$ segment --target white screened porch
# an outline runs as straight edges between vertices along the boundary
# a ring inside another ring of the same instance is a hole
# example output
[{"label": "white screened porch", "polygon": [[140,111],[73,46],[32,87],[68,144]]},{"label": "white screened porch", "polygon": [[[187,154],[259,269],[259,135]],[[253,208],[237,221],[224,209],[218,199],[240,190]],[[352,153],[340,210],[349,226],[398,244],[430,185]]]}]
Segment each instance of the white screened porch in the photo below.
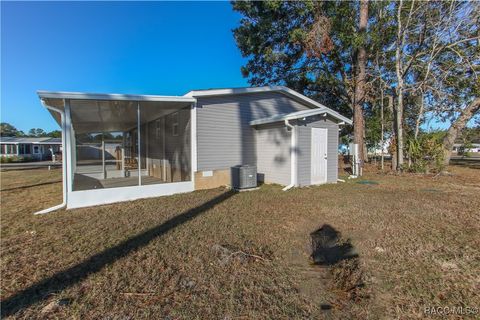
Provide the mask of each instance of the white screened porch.
[{"label": "white screened porch", "polygon": [[186,97],[74,93],[56,92],[38,92],[42,101],[62,127],[65,144],[65,157],[64,180],[66,192],[65,197],[67,208],[80,207],[183,192],[193,191],[193,176],[192,167],[193,147],[192,126],[196,117],[192,117],[195,99]]}]

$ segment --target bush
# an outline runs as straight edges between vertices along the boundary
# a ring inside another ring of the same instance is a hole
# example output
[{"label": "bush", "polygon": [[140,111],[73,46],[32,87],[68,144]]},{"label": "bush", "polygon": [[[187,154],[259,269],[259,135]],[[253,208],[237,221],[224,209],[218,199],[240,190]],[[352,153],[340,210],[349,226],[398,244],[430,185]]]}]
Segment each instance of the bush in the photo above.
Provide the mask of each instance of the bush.
[{"label": "bush", "polygon": [[0,159],[0,163],[9,163],[13,161],[14,160],[9,157],[3,157],[3,155]]},{"label": "bush", "polygon": [[407,139],[406,147],[407,155],[410,161],[406,169],[411,172],[428,173],[432,171],[438,172],[443,169],[443,160],[444,156],[442,144],[435,136],[429,136],[425,135],[418,139],[413,138]]},{"label": "bush", "polygon": [[0,157],[0,163],[10,163],[25,162],[34,161],[35,159],[31,157],[25,156],[12,156],[10,157]]},{"label": "bush", "polygon": [[19,161],[24,162],[28,162],[35,161],[35,159],[31,157],[27,156],[25,156]]}]

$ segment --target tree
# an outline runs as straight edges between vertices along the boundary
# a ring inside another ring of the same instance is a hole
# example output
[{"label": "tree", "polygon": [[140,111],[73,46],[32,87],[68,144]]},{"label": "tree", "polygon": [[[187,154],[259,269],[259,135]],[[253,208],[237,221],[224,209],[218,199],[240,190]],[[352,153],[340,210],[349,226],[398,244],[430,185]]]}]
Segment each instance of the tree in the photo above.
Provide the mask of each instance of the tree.
[{"label": "tree", "polygon": [[[396,135],[397,151],[397,170],[401,170],[403,166],[404,155],[403,154],[403,107],[404,81],[403,77],[404,71],[402,55],[405,44],[406,32],[403,31],[408,27],[402,26],[402,12],[403,0],[399,0],[397,11],[397,32],[395,57],[396,59],[395,63],[396,77],[397,77],[396,90],[397,102],[395,112]],[[413,0],[410,8],[409,21],[413,10]]]},{"label": "tree", "polygon": [[[354,116],[354,140],[365,146],[364,138],[369,139],[368,144],[375,143],[378,137],[382,140],[387,136],[394,144],[389,147],[396,156],[392,161],[395,170],[403,170],[405,142],[409,141],[410,146],[418,145],[422,126],[429,116],[465,126],[463,117],[469,114],[467,107],[475,98],[480,96],[480,53],[479,36],[480,2],[434,1],[402,0],[395,2],[364,2],[331,1],[315,2],[311,1],[299,2],[276,1],[256,2],[234,2],[232,7],[243,15],[239,27],[233,31],[239,49],[248,61],[241,71],[252,85],[279,84],[288,86],[340,112]],[[409,166],[412,156],[407,152]],[[369,128],[364,127],[365,122],[369,123]]]},{"label": "tree", "polygon": [[0,123],[0,135],[6,137],[26,137],[24,136],[33,137],[48,137],[61,138],[61,131],[59,130],[54,130],[50,132],[47,133],[47,132],[40,128],[33,128],[29,130],[27,135],[22,131],[21,130],[17,130],[14,126],[8,123],[4,122]]},{"label": "tree", "polygon": [[0,136],[5,137],[9,137],[24,136],[24,135],[23,131],[21,131],[17,130],[14,126],[8,123],[4,122],[3,122],[1,123],[0,124]]},{"label": "tree", "polygon": [[[368,19],[368,2],[364,0],[360,6],[353,2],[288,2],[271,1],[261,2],[233,2],[233,9],[243,14],[239,27],[234,30],[234,37],[243,56],[249,58],[247,64],[242,68],[242,72],[252,85],[280,84],[288,86],[342,113],[351,114],[355,108],[356,131],[354,135],[362,151],[364,142],[363,106],[366,94],[366,49],[367,45],[366,30]],[[362,11],[358,32],[352,35],[352,29],[356,30],[356,19],[358,10]],[[363,65],[358,68],[354,67],[358,61]],[[354,97],[356,93],[358,98],[354,108]],[[358,93],[355,87],[359,84]]]},{"label": "tree", "polygon": [[358,31],[360,42],[356,55],[356,59],[355,64],[356,68],[355,83],[355,89],[353,113],[354,131],[354,141],[359,147],[359,158],[365,161],[366,157],[364,145],[365,145],[365,123],[363,111],[366,94],[366,71],[367,55],[365,45],[366,47],[366,37],[368,21],[368,0],[361,0],[360,7]]},{"label": "tree", "polygon": [[[330,35],[331,29],[338,27],[331,24],[328,17],[330,4],[311,2],[264,1],[266,2],[234,2],[232,7],[243,15],[239,27],[233,30],[234,36],[238,46],[243,56],[248,58],[248,62],[241,69],[242,73],[252,85],[280,84],[286,85],[335,109],[351,113],[351,104],[352,92],[348,87],[351,80],[351,56],[342,55],[345,50],[331,46],[334,41],[340,42],[347,39],[331,39]],[[350,59],[350,63],[339,73],[334,73],[344,64],[342,59]],[[346,18],[353,22],[351,10],[344,9]],[[347,2],[343,7],[350,6]]]},{"label": "tree", "polygon": [[57,138],[61,138],[62,136],[62,132],[59,130],[54,130],[52,131],[51,131],[46,134],[48,137]]},{"label": "tree", "polygon": [[369,113],[365,114],[366,125],[365,126],[365,138],[367,150],[371,151],[375,151],[377,149],[382,147],[382,140],[380,127],[381,125],[381,110],[376,108],[369,110]]},{"label": "tree", "polygon": [[454,143],[459,133],[465,126],[468,121],[476,114],[480,111],[480,98],[475,98],[462,112],[460,116],[456,120],[450,127],[447,132],[443,140],[444,158],[444,166],[448,166],[449,164]]},{"label": "tree", "polygon": [[39,128],[33,128],[29,130],[28,135],[28,136],[33,137],[46,137],[47,135],[47,134],[43,129]]},{"label": "tree", "polygon": [[402,169],[404,133],[417,139],[426,113],[430,113],[441,119],[455,121],[457,114],[463,114],[463,110],[472,98],[478,96],[479,85],[478,76],[480,59],[478,41],[480,7],[478,3],[449,1],[440,2],[398,1],[397,9],[396,70],[396,127],[398,158],[398,169]]}]

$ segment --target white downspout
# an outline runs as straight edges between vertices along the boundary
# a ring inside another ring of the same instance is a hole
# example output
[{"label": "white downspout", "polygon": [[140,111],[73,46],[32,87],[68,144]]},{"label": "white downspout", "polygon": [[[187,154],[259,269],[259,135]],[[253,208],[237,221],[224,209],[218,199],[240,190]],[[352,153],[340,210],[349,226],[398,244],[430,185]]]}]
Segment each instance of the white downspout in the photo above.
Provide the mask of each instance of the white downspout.
[{"label": "white downspout", "polygon": [[291,183],[287,186],[281,190],[286,191],[290,189],[295,186],[296,186],[297,182],[297,143],[296,130],[294,126],[290,124],[288,120],[286,118],[285,123],[285,125],[291,129],[291,161]]},{"label": "white downspout", "polygon": [[46,105],[44,101],[41,100],[44,107],[55,112],[59,112],[61,116],[62,136],[62,177],[63,185],[62,190],[63,188],[63,200],[61,204],[39,211],[34,213],[34,215],[46,214],[47,213],[64,208],[67,203],[67,175],[66,156],[65,158],[66,152],[65,129],[66,129],[65,122],[65,114],[62,110]]},{"label": "white downspout", "polygon": [[190,119],[191,123],[190,128],[191,150],[191,158],[190,162],[191,170],[191,182],[192,180],[194,187],[195,185],[195,173],[197,170],[197,101],[195,98],[195,102],[193,102],[191,106]]},{"label": "white downspout", "polygon": [[137,167],[138,165],[138,186],[142,186],[141,169],[141,131],[140,133],[141,128],[140,109],[140,104],[138,100],[137,102],[137,139],[138,149],[137,147],[138,158],[137,163],[138,161]]}]

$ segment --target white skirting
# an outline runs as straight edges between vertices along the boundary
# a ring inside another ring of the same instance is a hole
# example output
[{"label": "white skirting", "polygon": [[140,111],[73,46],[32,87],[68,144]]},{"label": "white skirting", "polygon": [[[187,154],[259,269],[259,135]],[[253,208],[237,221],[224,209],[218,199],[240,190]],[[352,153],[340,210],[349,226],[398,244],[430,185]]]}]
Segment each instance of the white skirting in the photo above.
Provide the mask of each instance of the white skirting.
[{"label": "white skirting", "polygon": [[117,202],[128,201],[144,198],[156,197],[181,193],[190,192],[194,190],[194,185],[193,181],[189,181],[185,182],[180,182],[159,184],[140,186],[134,186],[114,188],[96,189],[92,190],[74,191],[68,193],[67,202],[67,209],[79,208],[97,205],[108,204]]}]

